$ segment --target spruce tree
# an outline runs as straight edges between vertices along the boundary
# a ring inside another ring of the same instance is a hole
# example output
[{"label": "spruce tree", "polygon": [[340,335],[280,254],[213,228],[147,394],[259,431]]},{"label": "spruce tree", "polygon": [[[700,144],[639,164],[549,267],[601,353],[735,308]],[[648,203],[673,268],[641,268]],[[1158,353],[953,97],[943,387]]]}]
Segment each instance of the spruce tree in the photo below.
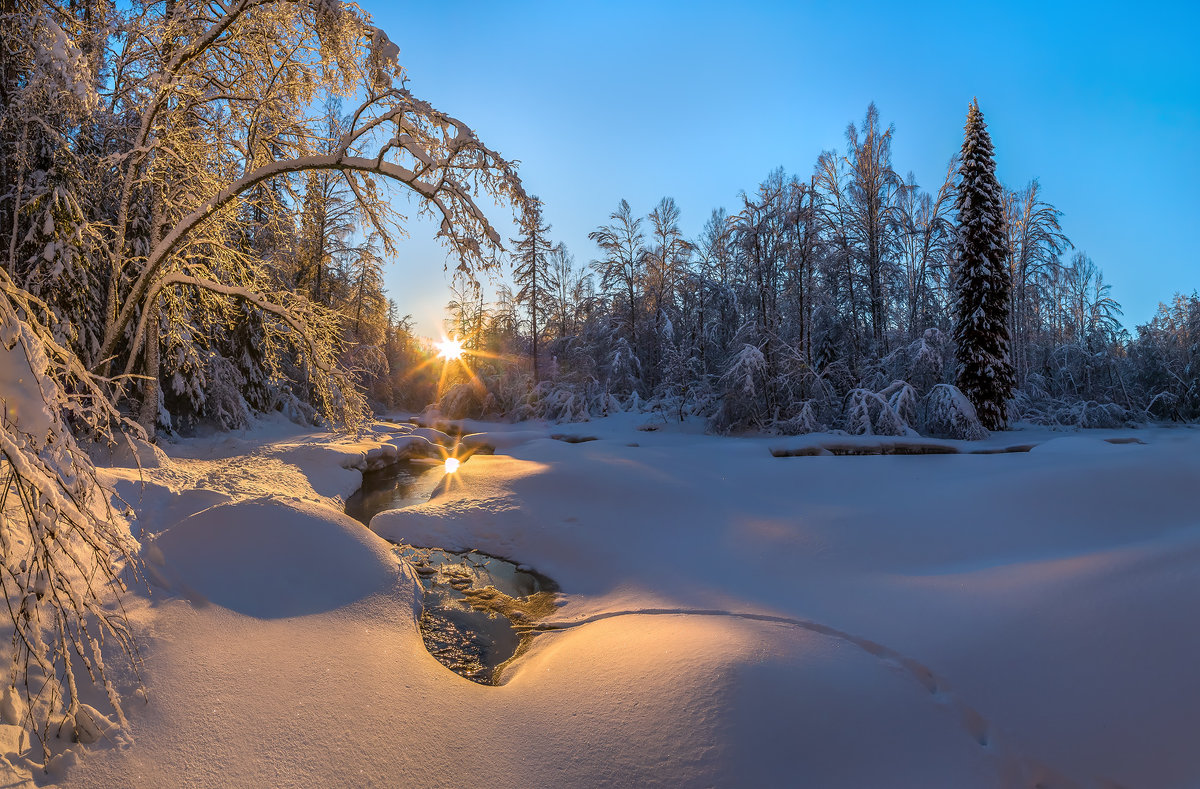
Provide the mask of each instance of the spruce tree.
[{"label": "spruce tree", "polygon": [[513,279],[519,290],[516,296],[517,301],[526,305],[529,311],[531,328],[531,352],[534,382],[540,382],[539,355],[540,319],[544,317],[544,306],[549,294],[547,256],[553,246],[549,240],[550,226],[543,221],[542,204],[539,198],[533,196],[525,202],[519,220],[520,236],[510,241],[514,245],[513,258]]},{"label": "spruce tree", "polygon": [[958,215],[957,236],[953,247],[955,313],[954,334],[959,364],[957,385],[975,407],[981,422],[988,429],[1003,429],[1007,423],[1006,404],[1013,391],[1015,378],[1009,354],[1008,310],[1011,279],[1005,260],[1003,191],[996,178],[992,143],[976,99],[969,108],[962,150],[956,206]]}]

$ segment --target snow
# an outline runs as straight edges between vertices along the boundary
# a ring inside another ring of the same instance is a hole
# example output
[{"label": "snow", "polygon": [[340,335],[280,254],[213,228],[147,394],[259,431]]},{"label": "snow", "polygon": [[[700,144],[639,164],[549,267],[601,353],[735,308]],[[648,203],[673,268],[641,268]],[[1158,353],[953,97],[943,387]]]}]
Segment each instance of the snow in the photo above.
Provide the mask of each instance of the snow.
[{"label": "snow", "polygon": [[36,356],[30,360],[27,349],[30,345],[27,336],[21,327],[5,323],[0,332],[0,423],[6,430],[23,433],[39,447],[47,441],[51,428],[51,416],[46,404],[48,397],[34,371],[41,372],[45,365],[45,360]]},{"label": "snow", "polygon": [[289,502],[268,496],[220,504],[184,519],[152,543],[153,571],[161,586],[178,590],[195,604],[211,602],[246,615],[262,618],[289,617],[336,609],[385,590],[398,582],[399,560],[387,545],[363,530],[356,521],[309,502]]},{"label": "snow", "polygon": [[[648,414],[618,414],[577,428],[595,441],[571,443],[550,438],[561,426],[464,424],[498,453],[471,455],[426,504],[377,515],[367,532],[339,512],[360,471],[415,430],[380,422],[360,441],[268,422],[247,433],[168,445],[160,467],[105,471],[141,515],[153,590],[127,600],[142,645],[149,704],[130,704],[131,743],[83,745],[52,777],[73,786],[378,785],[434,786],[621,785],[655,786],[804,785],[828,787],[1185,786],[1200,783],[1193,733],[1200,729],[1200,635],[1192,622],[1200,597],[1200,525],[1192,494],[1200,480],[1200,431],[1185,429],[1101,430],[1067,434],[1029,428],[973,442],[815,435],[786,438],[714,438],[692,421],[640,432]],[[443,668],[423,648],[414,613],[420,594],[409,572],[376,534],[417,544],[479,549],[525,563],[560,583],[563,602],[496,688],[476,685]],[[959,454],[775,457],[772,449],[908,440],[958,450]],[[1030,453],[997,451],[1033,443]]]}]

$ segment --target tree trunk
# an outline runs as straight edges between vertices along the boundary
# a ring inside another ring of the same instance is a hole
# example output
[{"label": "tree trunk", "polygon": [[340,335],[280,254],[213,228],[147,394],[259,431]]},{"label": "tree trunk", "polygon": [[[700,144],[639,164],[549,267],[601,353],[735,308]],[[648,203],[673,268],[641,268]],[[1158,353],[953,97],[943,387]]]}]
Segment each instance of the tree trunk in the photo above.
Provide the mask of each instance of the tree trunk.
[{"label": "tree trunk", "polygon": [[160,340],[159,299],[155,297],[147,307],[149,312],[144,354],[146,379],[144,383],[144,393],[139,412],[138,421],[152,442],[155,437],[159,402]]}]

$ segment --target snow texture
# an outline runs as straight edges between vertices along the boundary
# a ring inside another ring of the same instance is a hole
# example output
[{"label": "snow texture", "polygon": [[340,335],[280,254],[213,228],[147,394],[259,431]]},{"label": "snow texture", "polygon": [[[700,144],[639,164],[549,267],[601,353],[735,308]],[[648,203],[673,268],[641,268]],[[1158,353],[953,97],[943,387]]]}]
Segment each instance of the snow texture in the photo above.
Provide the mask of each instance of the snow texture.
[{"label": "snow texture", "polygon": [[[381,539],[347,521],[338,509],[370,456],[395,436],[396,425],[376,424],[375,435],[358,443],[266,422],[251,433],[170,445],[170,463],[141,472],[116,467],[106,473],[141,514],[157,585],[153,602],[129,600],[143,646],[150,703],[130,710],[133,745],[85,745],[52,776],[73,786],[406,785],[826,786],[831,787],[1190,786],[1200,782],[1193,733],[1200,728],[1199,642],[1191,615],[1200,603],[1200,531],[1192,495],[1200,478],[1200,430],[1162,429],[1114,430],[1068,435],[1034,428],[975,441],[817,434],[787,438],[714,438],[696,418],[638,432],[645,415],[621,414],[588,423],[586,443],[553,440],[550,426],[468,424],[502,454],[472,456],[423,504],[375,516],[372,531],[410,544],[479,549],[526,563],[561,584],[560,605],[496,688],[476,685],[442,667],[424,650],[413,613],[420,592]],[[901,442],[958,452],[916,457],[776,457],[771,450],[837,444]]]}]

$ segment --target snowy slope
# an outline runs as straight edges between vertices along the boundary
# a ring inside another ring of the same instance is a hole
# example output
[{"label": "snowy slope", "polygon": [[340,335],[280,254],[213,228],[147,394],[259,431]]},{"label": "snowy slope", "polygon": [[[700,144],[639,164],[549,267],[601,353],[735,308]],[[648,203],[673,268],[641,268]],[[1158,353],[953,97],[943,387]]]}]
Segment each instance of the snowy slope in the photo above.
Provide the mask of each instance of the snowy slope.
[{"label": "snowy slope", "polygon": [[[424,650],[415,622],[418,588],[384,543],[343,516],[338,508],[382,443],[401,437],[383,425],[374,439],[353,444],[274,423],[248,435],[169,446],[170,461],[144,471],[110,470],[126,498],[139,507],[154,595],[133,605],[144,648],[150,704],[132,706],[132,746],[92,746],[53,777],[80,786],[570,785],[935,787],[1012,786],[1186,786],[1200,783],[1193,733],[1200,730],[1200,639],[1191,620],[1200,600],[1200,518],[1193,501],[1200,478],[1200,431],[1163,429],[1072,435],[1028,431],[992,437],[988,446],[1035,442],[1028,454],[774,457],[780,439],[714,439],[692,424],[641,431],[645,416],[620,416],[564,428],[478,425],[499,454],[472,456],[425,505],[375,516],[373,531],[409,543],[480,549],[530,564],[560,582],[564,603],[498,687],[477,686],[443,668]],[[560,431],[598,439],[575,444],[547,437]],[[1116,435],[1135,436],[1146,444],[1108,444]]]}]

